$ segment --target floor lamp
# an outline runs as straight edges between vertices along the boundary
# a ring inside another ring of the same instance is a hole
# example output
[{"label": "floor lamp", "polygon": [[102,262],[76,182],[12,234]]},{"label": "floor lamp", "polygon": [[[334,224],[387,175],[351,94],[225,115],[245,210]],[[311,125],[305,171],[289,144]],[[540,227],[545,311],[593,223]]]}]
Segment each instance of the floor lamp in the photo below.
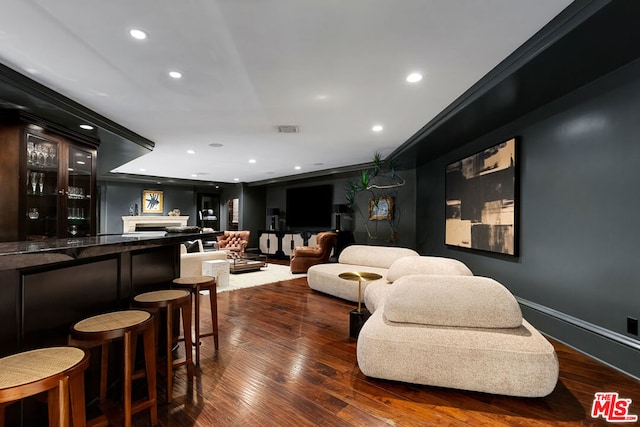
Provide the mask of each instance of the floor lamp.
[{"label": "floor lamp", "polygon": [[279,208],[268,208],[267,211],[267,216],[268,214],[271,218],[270,226],[270,230],[276,230],[277,226],[276,219],[280,212]]},{"label": "floor lamp", "polygon": [[333,205],[332,206],[332,211],[335,215],[335,230],[340,232],[341,228],[341,214],[346,213],[347,211],[347,205],[345,204],[335,204]]}]

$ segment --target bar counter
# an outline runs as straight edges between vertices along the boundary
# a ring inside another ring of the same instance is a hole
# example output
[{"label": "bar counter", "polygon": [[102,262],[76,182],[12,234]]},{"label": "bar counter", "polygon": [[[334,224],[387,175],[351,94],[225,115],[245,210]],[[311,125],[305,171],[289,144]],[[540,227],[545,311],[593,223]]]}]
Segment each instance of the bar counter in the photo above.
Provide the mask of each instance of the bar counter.
[{"label": "bar counter", "polygon": [[123,252],[150,247],[170,245],[190,240],[198,239],[209,236],[210,234],[192,233],[141,232],[122,235],[103,235],[88,237],[57,239],[38,241],[0,242],[0,270],[13,270],[31,266],[41,265]]},{"label": "bar counter", "polygon": [[64,344],[71,324],[88,316],[129,307],[129,302],[136,294],[158,289],[166,289],[174,278],[179,277],[179,243],[214,236],[200,233],[167,233],[147,232],[129,234],[19,242],[0,242],[0,325],[0,357],[17,352],[49,345]]}]

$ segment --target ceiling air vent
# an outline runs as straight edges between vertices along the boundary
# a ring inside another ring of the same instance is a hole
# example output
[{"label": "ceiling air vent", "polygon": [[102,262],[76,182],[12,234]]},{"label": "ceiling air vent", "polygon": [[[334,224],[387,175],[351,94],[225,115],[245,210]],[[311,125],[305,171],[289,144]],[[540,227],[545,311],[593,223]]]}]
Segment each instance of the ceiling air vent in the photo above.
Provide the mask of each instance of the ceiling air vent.
[{"label": "ceiling air vent", "polygon": [[278,133],[290,133],[288,134],[295,133],[299,133],[299,129],[297,125],[280,125],[276,127]]}]

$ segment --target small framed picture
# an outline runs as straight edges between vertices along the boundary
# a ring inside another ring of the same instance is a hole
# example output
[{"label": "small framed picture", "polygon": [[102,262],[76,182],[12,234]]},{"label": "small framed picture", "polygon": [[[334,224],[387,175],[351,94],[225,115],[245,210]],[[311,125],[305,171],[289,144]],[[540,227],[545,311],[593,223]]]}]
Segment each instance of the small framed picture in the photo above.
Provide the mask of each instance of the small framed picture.
[{"label": "small framed picture", "polygon": [[156,190],[143,190],[142,201],[142,213],[156,213],[163,214],[163,192]]},{"label": "small framed picture", "polygon": [[393,197],[380,197],[378,198],[369,200],[369,220],[391,220],[393,217]]}]

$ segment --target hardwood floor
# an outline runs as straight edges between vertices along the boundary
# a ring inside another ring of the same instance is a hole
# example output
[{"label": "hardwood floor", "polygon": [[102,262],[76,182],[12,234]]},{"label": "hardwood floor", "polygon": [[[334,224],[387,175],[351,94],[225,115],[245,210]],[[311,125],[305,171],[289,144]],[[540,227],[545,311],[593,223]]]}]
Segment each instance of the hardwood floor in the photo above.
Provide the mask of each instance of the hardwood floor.
[{"label": "hardwood floor", "polygon": [[[310,291],[305,278],[219,294],[220,350],[214,354],[212,338],[203,339],[200,368],[192,383],[187,382],[184,367],[176,372],[173,403],[159,405],[160,426],[479,426],[586,426],[609,425],[603,418],[594,419],[589,416],[595,392],[617,391],[621,398],[633,399],[629,413],[640,415],[640,383],[563,345],[554,342],[560,362],[560,379],[554,392],[546,398],[534,399],[516,398],[399,383],[368,378],[359,371],[356,359],[356,341],[348,338],[348,312],[354,307],[351,303]],[[148,418],[142,413],[133,419],[136,426],[148,426]],[[159,401],[164,402],[164,390],[160,390]],[[202,318],[210,319],[207,312]]]}]

